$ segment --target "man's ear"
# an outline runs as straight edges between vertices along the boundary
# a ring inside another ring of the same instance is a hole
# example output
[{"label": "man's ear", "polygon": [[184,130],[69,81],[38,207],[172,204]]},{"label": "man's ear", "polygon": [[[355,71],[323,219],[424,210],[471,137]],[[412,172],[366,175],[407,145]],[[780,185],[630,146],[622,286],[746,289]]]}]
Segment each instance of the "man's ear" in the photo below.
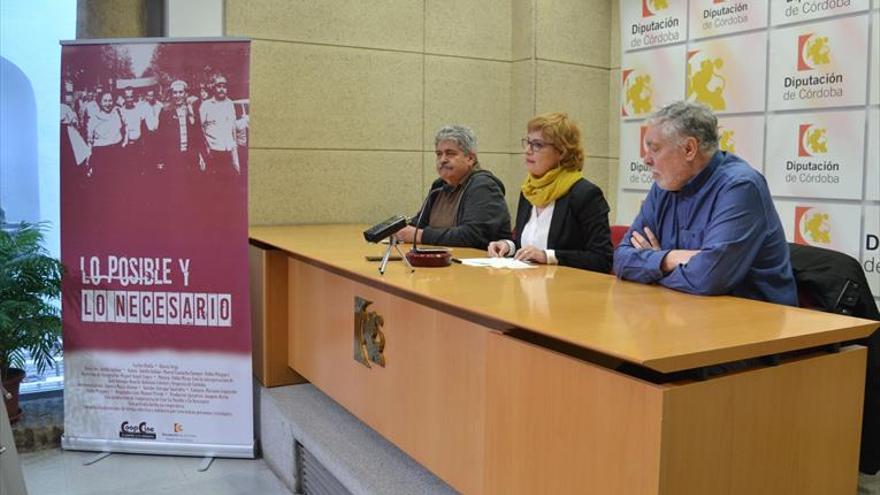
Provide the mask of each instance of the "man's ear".
[{"label": "man's ear", "polygon": [[684,141],[684,147],[685,155],[687,160],[695,160],[699,152],[699,144],[696,138],[692,136],[687,136]]}]

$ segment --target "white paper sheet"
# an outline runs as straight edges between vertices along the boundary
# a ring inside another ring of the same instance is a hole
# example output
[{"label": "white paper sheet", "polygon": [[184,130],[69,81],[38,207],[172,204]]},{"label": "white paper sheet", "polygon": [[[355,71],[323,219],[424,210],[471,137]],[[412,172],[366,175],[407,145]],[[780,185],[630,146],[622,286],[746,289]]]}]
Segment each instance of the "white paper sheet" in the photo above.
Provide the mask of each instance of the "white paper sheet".
[{"label": "white paper sheet", "polygon": [[460,260],[463,265],[471,266],[497,268],[520,269],[535,268],[537,265],[509,258],[466,258]]}]

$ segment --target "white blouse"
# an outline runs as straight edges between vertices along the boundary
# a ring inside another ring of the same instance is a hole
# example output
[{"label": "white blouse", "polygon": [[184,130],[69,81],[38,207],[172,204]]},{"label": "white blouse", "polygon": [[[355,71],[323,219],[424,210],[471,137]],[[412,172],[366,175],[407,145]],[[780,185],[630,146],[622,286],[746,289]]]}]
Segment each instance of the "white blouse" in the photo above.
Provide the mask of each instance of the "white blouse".
[{"label": "white blouse", "polygon": [[[538,210],[534,205],[531,209],[531,215],[524,227],[520,235],[520,246],[533,246],[538,248],[544,250],[549,264],[559,264],[555,256],[555,250],[547,248],[549,230],[555,207],[555,200],[546,206],[538,215]],[[508,256],[514,256],[513,242],[509,242]]]}]

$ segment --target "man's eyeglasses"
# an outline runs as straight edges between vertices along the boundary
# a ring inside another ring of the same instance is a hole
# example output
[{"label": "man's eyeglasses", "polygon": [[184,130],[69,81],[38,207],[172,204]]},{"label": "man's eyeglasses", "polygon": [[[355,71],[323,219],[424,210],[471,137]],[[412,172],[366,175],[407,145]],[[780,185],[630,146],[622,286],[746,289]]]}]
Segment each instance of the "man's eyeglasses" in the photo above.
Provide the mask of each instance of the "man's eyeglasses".
[{"label": "man's eyeglasses", "polygon": [[542,141],[538,140],[530,140],[527,138],[523,138],[521,141],[521,145],[524,149],[529,148],[532,152],[537,153],[543,149],[548,146],[554,146],[550,143],[546,143]]}]

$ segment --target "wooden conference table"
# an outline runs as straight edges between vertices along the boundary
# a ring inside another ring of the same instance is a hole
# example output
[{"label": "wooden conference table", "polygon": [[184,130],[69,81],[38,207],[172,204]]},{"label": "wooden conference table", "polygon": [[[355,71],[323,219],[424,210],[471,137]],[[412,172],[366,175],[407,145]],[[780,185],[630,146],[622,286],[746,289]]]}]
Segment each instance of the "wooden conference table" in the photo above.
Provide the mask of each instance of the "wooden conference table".
[{"label": "wooden conference table", "polygon": [[[381,254],[385,247],[364,242],[359,224],[250,228],[256,375],[268,386],[294,382],[302,376],[462,493],[715,494],[855,494],[866,353],[864,347],[832,345],[867,336],[878,326],[876,322],[735,298],[690,296],[658,287],[619,281],[612,276],[550,265],[524,270],[503,270],[456,265],[410,271],[399,261],[390,263],[384,276],[364,256]],[[658,383],[619,371],[621,364],[666,373],[767,356],[767,364],[717,376]],[[382,317],[384,367],[368,359],[364,338],[355,327],[355,298],[371,302],[365,311]],[[454,248],[456,258],[485,257],[482,251]]]}]

